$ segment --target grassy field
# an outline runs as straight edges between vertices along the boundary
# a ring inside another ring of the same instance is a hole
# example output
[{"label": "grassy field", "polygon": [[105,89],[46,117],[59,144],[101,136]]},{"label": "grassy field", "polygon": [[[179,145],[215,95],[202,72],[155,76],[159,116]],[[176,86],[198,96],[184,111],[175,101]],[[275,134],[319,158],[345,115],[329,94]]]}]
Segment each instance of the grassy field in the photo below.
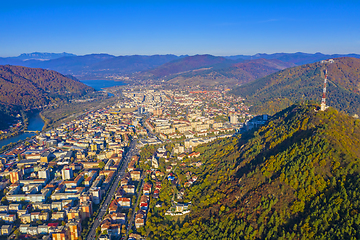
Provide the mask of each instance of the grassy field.
[{"label": "grassy field", "polygon": [[116,108],[111,111],[112,112],[127,113],[136,111],[138,109],[135,107],[133,108]]},{"label": "grassy field", "polygon": [[84,102],[70,103],[71,102],[61,104],[56,107],[43,110],[40,115],[43,119],[45,123],[43,130],[51,129],[62,124],[62,123],[71,121],[83,114],[89,111],[92,111],[109,106],[111,106],[118,102],[121,99],[118,97],[112,97],[110,98],[99,98],[88,102]]}]

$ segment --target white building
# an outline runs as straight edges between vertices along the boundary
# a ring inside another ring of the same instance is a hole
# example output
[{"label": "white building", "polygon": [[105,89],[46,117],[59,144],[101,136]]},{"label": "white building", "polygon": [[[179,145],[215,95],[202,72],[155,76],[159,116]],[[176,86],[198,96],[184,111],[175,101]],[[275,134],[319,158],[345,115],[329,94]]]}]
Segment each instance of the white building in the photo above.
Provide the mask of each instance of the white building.
[{"label": "white building", "polygon": [[158,166],[158,161],[154,155],[152,157],[152,167],[156,169],[160,166]]},{"label": "white building", "polygon": [[230,123],[233,124],[237,124],[238,122],[238,116],[233,114],[231,115],[230,116]]},{"label": "white building", "polygon": [[67,166],[63,168],[62,171],[62,178],[63,180],[67,180],[73,178],[73,170]]},{"label": "white building", "polygon": [[101,191],[100,187],[92,187],[92,189],[91,187],[89,191],[92,195],[92,200],[94,204],[99,204],[101,201]]},{"label": "white building", "polygon": [[45,179],[50,179],[50,173],[48,169],[42,169],[38,171],[38,178]]}]

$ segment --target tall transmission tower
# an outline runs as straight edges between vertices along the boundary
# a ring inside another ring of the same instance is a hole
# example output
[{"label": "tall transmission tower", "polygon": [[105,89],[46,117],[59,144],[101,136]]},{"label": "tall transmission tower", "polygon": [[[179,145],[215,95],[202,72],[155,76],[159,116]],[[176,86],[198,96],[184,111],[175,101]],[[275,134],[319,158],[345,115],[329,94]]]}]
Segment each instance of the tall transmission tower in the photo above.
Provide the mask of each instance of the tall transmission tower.
[{"label": "tall transmission tower", "polygon": [[327,106],[326,105],[326,91],[327,75],[327,68],[325,71],[324,85],[322,98],[320,110],[323,111],[324,111],[329,107]]}]

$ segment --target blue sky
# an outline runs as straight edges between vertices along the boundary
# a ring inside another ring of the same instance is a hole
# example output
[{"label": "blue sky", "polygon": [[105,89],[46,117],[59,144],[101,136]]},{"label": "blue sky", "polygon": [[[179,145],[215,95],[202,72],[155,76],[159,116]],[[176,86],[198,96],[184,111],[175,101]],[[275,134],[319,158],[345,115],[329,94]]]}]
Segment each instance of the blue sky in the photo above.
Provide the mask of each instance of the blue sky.
[{"label": "blue sky", "polygon": [[228,1],[138,1],[134,0],[124,1],[76,1],[58,0],[36,1],[0,0],[0,56],[4,57],[33,52],[67,52],[81,55],[93,53],[107,53],[115,55],[190,54],[188,55],[201,54],[228,55],[285,52],[360,53],[360,3],[356,1]]}]

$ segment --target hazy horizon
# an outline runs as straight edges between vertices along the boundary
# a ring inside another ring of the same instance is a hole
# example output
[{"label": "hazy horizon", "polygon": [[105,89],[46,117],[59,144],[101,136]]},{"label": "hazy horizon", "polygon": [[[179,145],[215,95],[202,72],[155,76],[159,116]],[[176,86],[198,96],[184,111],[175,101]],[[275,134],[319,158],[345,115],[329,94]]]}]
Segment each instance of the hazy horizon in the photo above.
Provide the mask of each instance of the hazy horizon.
[{"label": "hazy horizon", "polygon": [[136,56],[134,55],[143,56],[166,55],[185,56],[208,55],[211,55],[221,57],[229,57],[241,55],[244,56],[254,56],[260,54],[265,54],[269,55],[274,54],[293,54],[297,53],[310,54],[314,54],[335,55],[345,55],[356,54],[360,54],[360,53],[351,52],[345,53],[333,53],[313,52],[275,52],[269,53],[261,52],[253,54],[240,54],[222,55],[208,54],[210,53],[196,54],[191,55],[189,54],[175,54],[171,53],[157,54],[143,54],[123,55],[116,55],[108,53],[100,52],[102,53],[96,53],[96,52],[84,54],[76,54],[68,52],[44,52],[34,51],[36,52],[32,52],[22,53],[15,56],[0,56],[0,57],[4,58],[11,57],[18,57],[22,55],[23,54],[32,54],[36,53],[45,54],[64,54],[62,53],[70,54],[74,54],[75,56],[96,55],[105,54],[112,55],[116,57],[123,56]]}]

